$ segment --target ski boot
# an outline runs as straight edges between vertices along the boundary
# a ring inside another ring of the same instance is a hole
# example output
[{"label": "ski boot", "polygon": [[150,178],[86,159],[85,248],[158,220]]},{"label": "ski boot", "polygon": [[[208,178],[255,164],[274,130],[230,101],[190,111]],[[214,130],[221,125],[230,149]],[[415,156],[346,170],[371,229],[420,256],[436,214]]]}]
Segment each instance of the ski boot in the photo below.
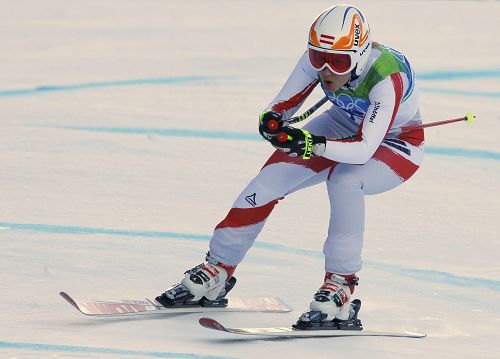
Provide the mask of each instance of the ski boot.
[{"label": "ski boot", "polygon": [[292,328],[304,330],[320,330],[324,329],[349,330],[363,330],[362,325],[357,316],[361,306],[361,301],[357,298],[350,303],[350,296],[358,282],[358,278],[354,275],[344,276],[331,273],[327,273],[323,285],[316,293],[308,311],[302,314]]},{"label": "ski boot", "polygon": [[155,298],[157,302],[166,307],[196,307],[200,306],[207,307],[227,307],[228,301],[225,297],[229,291],[233,288],[236,283],[236,278],[232,276],[235,268],[234,266],[225,265],[215,260],[207,254],[207,263],[199,265],[185,272],[185,276],[180,283],[173,286],[160,295]]}]

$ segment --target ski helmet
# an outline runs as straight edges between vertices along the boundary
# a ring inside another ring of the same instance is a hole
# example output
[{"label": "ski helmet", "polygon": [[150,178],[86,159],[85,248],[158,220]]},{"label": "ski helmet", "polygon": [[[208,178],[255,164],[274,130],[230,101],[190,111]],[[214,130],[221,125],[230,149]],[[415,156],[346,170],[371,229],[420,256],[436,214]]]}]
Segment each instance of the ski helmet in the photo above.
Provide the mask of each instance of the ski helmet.
[{"label": "ski helmet", "polygon": [[371,51],[372,43],[370,33],[370,29],[365,17],[359,9],[351,5],[340,4],[328,8],[317,17],[310,28],[308,45],[309,59],[312,66],[318,71],[326,67],[336,74],[345,74],[352,71],[353,76],[359,76],[363,71],[368,61]]}]

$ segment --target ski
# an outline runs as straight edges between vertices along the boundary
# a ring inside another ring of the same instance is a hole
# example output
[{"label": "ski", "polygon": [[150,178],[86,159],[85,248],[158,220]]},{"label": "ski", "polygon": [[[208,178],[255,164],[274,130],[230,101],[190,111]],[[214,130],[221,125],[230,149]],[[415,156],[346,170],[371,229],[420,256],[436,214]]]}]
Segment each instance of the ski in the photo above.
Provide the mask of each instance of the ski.
[{"label": "ski", "polygon": [[150,299],[138,300],[105,301],[97,300],[82,300],[73,298],[68,294],[64,292],[59,292],[60,296],[84,315],[98,317],[141,315],[147,314],[151,315],[160,314],[189,313],[224,312],[289,312],[293,309],[279,298],[249,298],[245,299],[239,298],[229,298],[227,307],[214,307],[192,306],[167,308]]},{"label": "ski", "polygon": [[199,318],[199,323],[206,328],[228,333],[251,336],[274,337],[281,338],[296,337],[300,338],[313,337],[340,337],[363,336],[393,337],[416,338],[421,338],[426,337],[426,334],[410,332],[409,331],[397,332],[370,331],[360,330],[346,330],[326,329],[306,330],[296,329],[292,327],[287,327],[243,328],[232,328],[226,327],[219,322],[211,318]]}]

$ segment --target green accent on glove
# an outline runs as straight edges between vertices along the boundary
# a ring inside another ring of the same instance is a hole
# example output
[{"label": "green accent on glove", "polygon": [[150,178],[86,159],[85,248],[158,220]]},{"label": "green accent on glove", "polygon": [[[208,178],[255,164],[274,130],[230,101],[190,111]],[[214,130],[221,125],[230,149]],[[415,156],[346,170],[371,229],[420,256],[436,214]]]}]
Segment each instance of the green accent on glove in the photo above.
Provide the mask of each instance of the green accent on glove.
[{"label": "green accent on glove", "polygon": [[259,116],[259,122],[261,125],[264,116],[266,116],[264,115],[270,111],[268,111],[261,113]]},{"label": "green accent on glove", "polygon": [[304,142],[305,140],[304,147],[304,152],[302,156],[302,159],[306,160],[311,158],[311,157],[313,153],[313,141],[311,133],[309,131],[301,129],[304,135]]}]

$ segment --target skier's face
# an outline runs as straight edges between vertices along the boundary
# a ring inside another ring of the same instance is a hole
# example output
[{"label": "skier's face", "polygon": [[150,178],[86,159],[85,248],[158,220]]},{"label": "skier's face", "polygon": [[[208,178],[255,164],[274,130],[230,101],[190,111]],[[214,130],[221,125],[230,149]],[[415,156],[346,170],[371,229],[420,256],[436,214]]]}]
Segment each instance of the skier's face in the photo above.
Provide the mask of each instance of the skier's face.
[{"label": "skier's face", "polygon": [[320,79],[324,89],[330,92],[334,92],[338,90],[350,80],[351,74],[350,72],[346,73],[347,74],[340,75],[333,73],[327,66],[319,72]]}]

